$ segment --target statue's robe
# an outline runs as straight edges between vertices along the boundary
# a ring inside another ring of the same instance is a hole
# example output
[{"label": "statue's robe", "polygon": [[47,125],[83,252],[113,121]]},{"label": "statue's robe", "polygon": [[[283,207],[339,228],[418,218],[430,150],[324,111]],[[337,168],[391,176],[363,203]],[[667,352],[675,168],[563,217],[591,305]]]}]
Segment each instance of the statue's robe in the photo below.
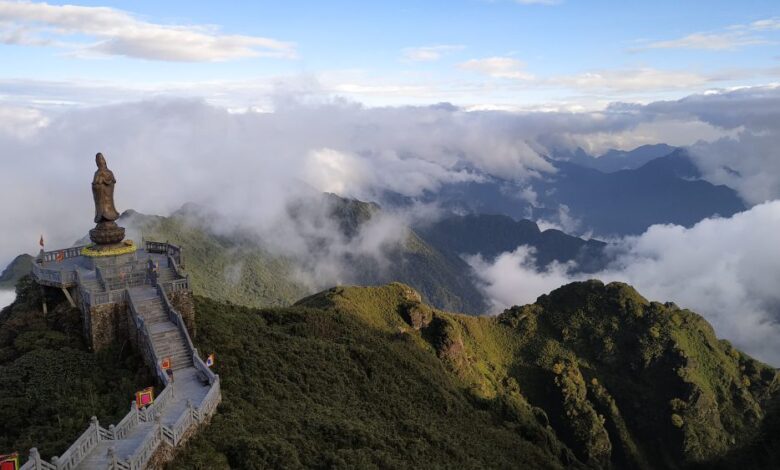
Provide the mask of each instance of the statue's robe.
[{"label": "statue's robe", "polygon": [[92,190],[95,203],[95,223],[108,222],[113,222],[120,216],[114,205],[114,188],[116,181],[112,172],[107,169],[98,169],[95,173],[92,185]]}]

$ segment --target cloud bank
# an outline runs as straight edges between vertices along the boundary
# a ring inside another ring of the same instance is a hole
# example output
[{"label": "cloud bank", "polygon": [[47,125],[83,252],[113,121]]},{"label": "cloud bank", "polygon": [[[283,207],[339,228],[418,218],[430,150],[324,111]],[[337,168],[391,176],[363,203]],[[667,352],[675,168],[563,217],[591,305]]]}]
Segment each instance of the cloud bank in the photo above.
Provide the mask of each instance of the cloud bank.
[{"label": "cloud bank", "polygon": [[389,191],[413,198],[452,182],[478,181],[488,175],[520,182],[549,176],[555,170],[545,157],[557,149],[582,147],[596,155],[609,147],[628,148],[673,137],[675,145],[689,145],[692,155],[707,179],[734,187],[750,205],[780,197],[780,161],[775,156],[780,144],[780,87],[764,87],[697,96],[645,105],[615,103],[602,111],[585,113],[466,111],[448,104],[419,107],[368,108],[353,102],[313,95],[279,95],[274,98],[274,113],[233,113],[198,100],[164,99],[62,111],[0,106],[0,199],[20,202],[5,205],[0,230],[0,262],[6,262],[20,252],[32,252],[41,232],[54,244],[68,244],[81,237],[88,227],[91,202],[89,184],[94,168],[94,154],[101,150],[118,176],[117,199],[120,208],[133,208],[143,212],[166,214],[188,201],[213,206],[218,212],[262,226],[279,214],[294,187],[291,182],[304,182],[317,189],[372,201]]},{"label": "cloud bank", "polygon": [[12,304],[15,299],[15,292],[0,289],[0,310],[6,306]]},{"label": "cloud bank", "polygon": [[[310,250],[311,233],[326,239],[328,248],[308,272],[313,282],[345,279],[336,260],[347,252],[369,253],[381,264],[382,244],[398,242],[403,236],[378,223],[356,239],[344,240],[326,222],[306,228],[285,223],[288,204],[306,192],[329,191],[366,200],[376,200],[389,191],[413,198],[452,182],[475,181],[491,176],[518,182],[549,177],[555,170],[546,157],[556,150],[582,147],[596,155],[610,147],[625,149],[674,137],[676,145],[686,145],[707,180],[732,186],[754,208],[730,219],[706,220],[693,228],[655,227],[639,237],[618,242],[618,263],[599,275],[606,280],[628,280],[649,298],[674,301],[708,316],[718,332],[763,359],[780,364],[780,354],[773,343],[779,333],[770,320],[777,317],[777,299],[772,289],[778,279],[778,252],[771,244],[779,230],[777,202],[762,203],[780,198],[780,163],[776,157],[780,142],[780,87],[770,86],[692,96],[680,100],[638,104],[616,103],[596,113],[467,111],[451,105],[371,108],[341,99],[317,95],[283,94],[273,97],[274,112],[231,112],[199,100],[170,98],[66,110],[0,106],[0,199],[3,203],[0,231],[0,265],[22,252],[36,252],[38,237],[43,233],[49,246],[67,246],[83,236],[91,226],[92,202],[89,185],[94,168],[94,153],[102,150],[119,180],[116,193],[118,208],[165,215],[192,201],[217,212],[222,219],[269,236],[265,239],[299,255]],[[522,303],[569,280],[562,265],[541,273],[528,271],[530,252],[521,250],[501,257],[492,265],[472,259],[493,299],[499,304]],[[400,225],[414,215],[401,214]]]},{"label": "cloud bank", "polygon": [[469,261],[481,278],[484,289],[498,310],[511,305],[531,303],[540,295],[571,281],[594,277],[606,282],[617,281],[628,282],[650,300],[671,301],[702,314],[714,327],[719,336],[725,337],[750,354],[775,365],[780,364],[780,294],[777,288],[780,278],[780,247],[776,241],[780,226],[780,200],[754,206],[749,210],[727,219],[719,218],[704,220],[690,228],[671,225],[655,225],[639,236],[622,239],[614,243],[615,261],[604,271],[584,276],[567,275],[567,265],[553,264],[540,272],[535,271],[532,251],[525,247],[500,255],[492,264],[473,256]]},{"label": "cloud bank", "polygon": [[[256,36],[222,34],[211,26],[190,25],[186,26],[157,24],[141,20],[124,11],[112,8],[8,1],[0,1],[0,43],[16,45],[39,46],[58,46],[80,56],[123,56],[151,60],[189,62],[223,61],[248,57],[270,57],[295,58],[295,47],[292,43]],[[88,42],[75,40],[75,36],[86,36],[94,41]]]}]

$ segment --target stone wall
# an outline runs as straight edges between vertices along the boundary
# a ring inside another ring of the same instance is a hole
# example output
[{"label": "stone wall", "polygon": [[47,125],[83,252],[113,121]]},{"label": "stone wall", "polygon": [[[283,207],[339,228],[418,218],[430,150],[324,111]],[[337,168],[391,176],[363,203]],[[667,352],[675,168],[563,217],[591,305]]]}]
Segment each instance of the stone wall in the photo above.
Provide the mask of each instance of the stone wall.
[{"label": "stone wall", "polygon": [[190,335],[193,340],[196,338],[196,330],[195,313],[193,297],[191,292],[187,290],[180,290],[169,294],[168,295],[169,299],[174,308],[180,313],[184,321]]},{"label": "stone wall", "polygon": [[89,341],[93,351],[98,351],[114,343],[120,344],[128,339],[127,305],[124,302],[119,304],[109,304],[94,306],[89,309]]}]

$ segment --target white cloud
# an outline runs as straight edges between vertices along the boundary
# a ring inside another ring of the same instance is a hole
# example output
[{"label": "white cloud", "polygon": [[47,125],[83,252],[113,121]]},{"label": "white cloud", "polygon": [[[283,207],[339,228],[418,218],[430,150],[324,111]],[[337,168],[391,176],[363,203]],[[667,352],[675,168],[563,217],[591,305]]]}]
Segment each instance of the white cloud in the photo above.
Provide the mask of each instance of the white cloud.
[{"label": "white cloud", "polygon": [[582,221],[571,215],[569,207],[561,203],[558,208],[555,215],[552,219],[541,219],[537,220],[537,224],[541,230],[556,229],[572,235],[583,236],[585,235],[581,233],[582,225],[583,225]]},{"label": "white cloud", "polygon": [[[106,7],[89,7],[69,5],[51,5],[43,3],[0,1],[0,40],[7,44],[30,45],[49,45],[66,48],[76,55],[83,56],[95,55],[122,56],[152,60],[193,62],[229,60],[250,57],[273,57],[290,58],[295,57],[295,46],[291,43],[257,36],[222,34],[214,26],[188,25],[162,25],[141,20],[124,11]],[[92,42],[79,41],[73,37],[82,35],[90,38]]]},{"label": "white cloud", "polygon": [[494,173],[521,180],[553,169],[513,128],[498,124],[491,114],[467,113],[452,107],[367,108],[341,100],[308,104],[279,98],[273,113],[234,113],[193,100],[166,99],[38,114],[19,132],[0,132],[0,200],[25,200],[25,205],[4,205],[0,227],[0,265],[21,252],[33,252],[39,235],[44,233],[53,246],[70,244],[88,230],[91,198],[85,197],[96,151],[103,151],[118,177],[117,202],[120,209],[133,208],[142,212],[166,214],[188,201],[214,206],[227,216],[266,228],[284,210],[283,203],[296,189],[295,181],[307,181],[316,188],[366,200],[388,190],[412,197],[450,182],[479,179],[477,172]]},{"label": "white cloud", "polygon": [[754,33],[780,29],[780,18],[775,18],[761,19],[748,24],[739,24],[730,26],[723,31],[713,32],[696,32],[677,39],[657,41],[652,42],[634,49],[634,51],[649,49],[693,49],[719,51],[734,51],[748,46],[774,44],[774,42]]},{"label": "white cloud", "polygon": [[402,51],[404,58],[409,61],[422,62],[428,62],[440,60],[444,56],[464,49],[463,45],[435,45],[433,46],[426,46],[406,48]]},{"label": "white cloud", "polygon": [[470,260],[484,283],[484,289],[498,309],[511,305],[533,302],[539,295],[567,282],[589,278],[627,282],[650,300],[672,301],[704,316],[714,327],[718,335],[732,341],[740,348],[757,357],[776,365],[780,364],[780,293],[776,288],[780,276],[780,246],[775,242],[780,231],[780,200],[760,205],[727,219],[717,218],[705,220],[688,229],[671,225],[652,226],[642,235],[615,241],[613,249],[616,259],[607,270],[585,276],[569,276],[566,265],[553,264],[540,273],[535,270],[531,251],[523,247],[500,256],[491,264],[477,258]]},{"label": "white cloud", "polygon": [[[369,108],[353,102],[314,95],[275,96],[273,113],[234,113],[193,100],[159,99],[118,105],[62,110],[17,108],[0,113],[0,200],[25,202],[3,206],[0,228],[0,264],[19,253],[36,251],[39,234],[44,233],[50,246],[69,245],[90,227],[89,179],[94,169],[93,153],[103,150],[118,177],[117,202],[120,209],[134,208],[143,212],[166,214],[188,200],[212,206],[229,222],[241,220],[262,233],[277,231],[271,239],[305,250],[306,244],[278,227],[285,205],[302,187],[295,182],[303,179],[315,187],[367,200],[388,190],[412,197],[450,182],[477,179],[484,173],[521,182],[555,171],[541,155],[556,145],[590,137],[603,146],[609,134],[623,142],[631,142],[633,131],[639,138],[662,139],[676,128],[711,140],[690,147],[699,167],[712,181],[729,183],[751,202],[780,198],[780,171],[776,150],[780,145],[780,87],[763,87],[713,93],[644,105],[617,103],[596,113],[465,111],[452,105]],[[706,221],[692,228],[655,227],[637,239],[623,240],[618,259],[626,262],[601,274],[605,278],[631,281],[649,298],[676,301],[709,316],[721,334],[747,345],[754,330],[759,346],[774,329],[760,322],[774,309],[770,285],[776,285],[780,263],[773,243],[780,228],[778,204],[772,202],[730,219]],[[346,245],[334,234],[331,250],[313,272],[328,280],[343,279],[340,264],[327,273],[328,263],[346,250],[370,253],[377,241],[373,235]],[[482,268],[493,299],[503,302],[515,297],[499,275],[511,266],[526,266],[530,253],[521,251],[492,270]],[[533,301],[532,293],[567,280],[565,267],[554,267],[517,302]],[[736,325],[729,312],[742,314]],[[375,226],[376,234],[393,224]],[[520,195],[533,200],[532,192]]]},{"label": "white cloud", "polygon": [[23,138],[31,136],[38,130],[46,126],[50,122],[44,113],[39,110],[30,108],[14,106],[4,106],[0,105],[0,133],[4,133],[10,136],[22,137]]},{"label": "white cloud", "polygon": [[571,135],[565,136],[571,140],[571,148],[581,147],[591,155],[600,155],[611,149],[624,150],[628,151],[643,145],[654,144],[662,142],[672,146],[680,147],[693,145],[702,142],[712,142],[725,137],[732,137],[738,135],[738,130],[727,130],[697,119],[680,119],[672,118],[642,122],[632,128],[616,132],[612,131],[590,133],[581,135]]},{"label": "white cloud", "polygon": [[567,273],[568,265],[553,263],[541,271],[537,270],[535,264],[535,249],[525,246],[520,246],[514,251],[501,254],[492,263],[487,261],[479,255],[470,256],[465,259],[475,270],[479,277],[483,290],[492,303],[496,313],[506,308],[513,305],[521,305],[532,303],[541,295],[573,280]]},{"label": "white cloud", "polygon": [[698,49],[720,51],[728,50],[733,51],[748,46],[754,45],[771,44],[771,41],[754,36],[744,34],[743,32],[735,31],[734,32],[716,33],[694,33],[678,39],[653,42],[643,47],[645,49]]},{"label": "white cloud", "polygon": [[519,60],[507,57],[490,57],[481,59],[472,59],[459,64],[459,68],[484,74],[494,78],[500,78],[526,80],[534,79],[533,75],[524,70],[525,64]]},{"label": "white cloud", "polygon": [[10,305],[14,301],[16,296],[14,291],[6,290],[0,290],[0,309],[4,308],[5,306]]},{"label": "white cloud", "polygon": [[765,19],[755,21],[749,24],[747,28],[752,30],[759,31],[772,30],[776,30],[780,29],[780,18],[776,17]]},{"label": "white cloud", "polygon": [[713,80],[714,78],[687,71],[679,71],[661,70],[650,68],[641,68],[639,69],[607,70],[587,72],[582,74],[549,78],[548,83],[581,89],[626,92],[640,92],[650,90],[661,90],[688,89],[701,86]]}]

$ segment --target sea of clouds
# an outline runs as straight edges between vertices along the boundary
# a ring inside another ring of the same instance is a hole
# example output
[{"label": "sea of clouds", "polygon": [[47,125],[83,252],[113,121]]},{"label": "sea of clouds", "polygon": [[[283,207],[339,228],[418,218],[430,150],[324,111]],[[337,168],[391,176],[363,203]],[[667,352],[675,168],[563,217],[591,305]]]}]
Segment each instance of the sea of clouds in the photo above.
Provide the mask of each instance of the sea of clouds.
[{"label": "sea of clouds", "polygon": [[[403,240],[404,232],[392,228],[413,221],[421,213],[393,214],[370,225],[355,240],[344,240],[331,223],[303,227],[288,216],[289,204],[314,189],[372,201],[388,190],[411,198],[453,182],[479,180],[489,175],[520,181],[546,177],[556,170],[545,157],[559,150],[581,147],[594,155],[613,147],[624,149],[657,142],[687,146],[706,179],[734,187],[752,209],[728,219],[709,219],[690,229],[671,226],[653,227],[641,236],[614,241],[618,261],[598,277],[634,283],[645,296],[694,308],[713,322],[719,334],[764,359],[780,364],[780,348],[777,344],[777,297],[772,288],[780,279],[779,248],[772,243],[777,230],[778,203],[766,202],[780,198],[780,87],[759,87],[692,96],[680,100],[645,104],[615,103],[601,111],[588,113],[468,111],[446,104],[418,107],[371,108],[337,98],[297,100],[294,96],[278,96],[273,112],[234,112],[194,99],[161,99],[87,108],[4,108],[0,104],[0,198],[2,205],[0,232],[0,265],[22,252],[35,253],[41,233],[50,247],[67,246],[83,236],[92,224],[91,180],[96,152],[103,151],[118,180],[116,192],[117,208],[166,215],[191,201],[219,214],[219,230],[249,230],[280,251],[321,260],[309,271],[316,285],[343,280],[342,267],[331,269],[341,253],[356,249],[380,255],[383,246]],[[471,260],[487,293],[497,306],[527,302],[571,279],[556,265],[543,273],[528,269],[531,253],[521,247],[489,264],[477,258]],[[325,245],[309,243],[311,231],[324,235]],[[435,208],[424,209],[425,218],[435,216]]]},{"label": "sea of clouds", "polygon": [[780,229],[780,200],[759,205],[729,218],[715,218],[703,220],[691,228],[669,225],[653,225],[642,235],[615,240],[610,249],[616,259],[602,272],[573,276],[568,274],[567,265],[553,263],[540,273],[534,266],[533,251],[525,246],[501,255],[490,263],[478,256],[469,258],[496,312],[510,305],[532,303],[540,295],[572,281],[596,278],[605,282],[616,281],[629,283],[648,299],[673,302],[702,314],[713,326],[718,334],[727,338],[747,352],[772,364],[780,364],[780,291],[776,288],[780,282],[780,250],[776,235]]}]

